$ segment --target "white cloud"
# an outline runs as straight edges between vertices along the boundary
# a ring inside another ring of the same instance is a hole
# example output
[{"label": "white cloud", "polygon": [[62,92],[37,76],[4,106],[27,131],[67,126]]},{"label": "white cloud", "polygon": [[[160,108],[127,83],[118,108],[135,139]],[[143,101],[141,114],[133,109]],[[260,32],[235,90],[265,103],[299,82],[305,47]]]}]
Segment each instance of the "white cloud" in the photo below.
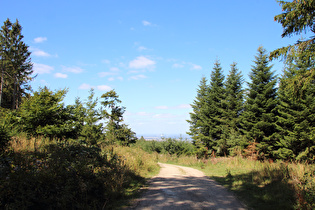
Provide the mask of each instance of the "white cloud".
[{"label": "white cloud", "polygon": [[98,77],[103,77],[115,75],[117,74],[114,72],[101,72],[97,74],[100,76]]},{"label": "white cloud", "polygon": [[191,108],[191,105],[189,104],[182,104],[177,106],[174,108],[183,109],[187,109]]},{"label": "white cloud", "polygon": [[153,107],[156,109],[187,109],[192,107],[188,104],[180,104],[182,105],[174,106],[159,106]]},{"label": "white cloud", "polygon": [[176,63],[171,66],[174,68],[183,68],[184,66],[185,65],[181,64]]},{"label": "white cloud", "polygon": [[47,38],[45,37],[38,37],[34,39],[34,42],[37,43],[41,43],[47,40]]},{"label": "white cloud", "polygon": [[110,86],[104,85],[101,85],[97,86],[97,89],[103,91],[108,91],[112,89]]},{"label": "white cloud", "polygon": [[57,73],[53,75],[57,78],[66,78],[69,76],[67,74]]},{"label": "white cloud", "polygon": [[76,73],[76,74],[84,72],[83,71],[83,69],[79,67],[70,67],[62,66],[62,69],[67,72]]},{"label": "white cloud", "polygon": [[110,60],[105,59],[101,61],[103,62],[101,63],[110,64]]},{"label": "white cloud", "polygon": [[80,85],[79,88],[80,89],[84,89],[82,90],[89,89],[93,88],[94,87],[88,84],[84,83]]},{"label": "white cloud", "polygon": [[117,77],[118,80],[123,81],[123,77]]},{"label": "white cloud", "polygon": [[149,26],[153,24],[148,21],[144,20],[143,19],[142,24],[145,26]]},{"label": "white cloud", "polygon": [[32,50],[32,55],[40,57],[48,57],[52,56],[48,53],[36,48],[30,48],[31,52]]},{"label": "white cloud", "polygon": [[191,69],[194,70],[200,70],[203,68],[199,65],[193,64],[191,62]]},{"label": "white cloud", "polygon": [[145,112],[144,112],[137,112],[136,115],[139,116],[148,116],[152,114]]},{"label": "white cloud", "polygon": [[139,46],[138,49],[138,51],[142,51],[147,50],[147,48],[143,46]]},{"label": "white cloud", "polygon": [[132,76],[128,79],[132,80],[136,80],[148,78],[144,75],[141,74],[139,75]]},{"label": "white cloud", "polygon": [[52,70],[53,72],[54,68],[54,67],[48,65],[36,63],[33,63],[33,70],[35,74],[46,74],[44,73],[48,74],[51,73]]},{"label": "white cloud", "polygon": [[117,72],[119,71],[119,68],[115,67],[111,67],[110,70],[110,71]]},{"label": "white cloud", "polygon": [[143,56],[140,56],[135,59],[129,62],[129,67],[132,68],[137,69],[141,69],[145,68],[152,67],[155,65],[155,61],[149,59]]},{"label": "white cloud", "polygon": [[109,79],[108,77],[108,81],[114,81],[116,79],[114,77],[110,77]]},{"label": "white cloud", "polygon": [[169,107],[167,106],[156,106],[155,109],[169,109]]}]

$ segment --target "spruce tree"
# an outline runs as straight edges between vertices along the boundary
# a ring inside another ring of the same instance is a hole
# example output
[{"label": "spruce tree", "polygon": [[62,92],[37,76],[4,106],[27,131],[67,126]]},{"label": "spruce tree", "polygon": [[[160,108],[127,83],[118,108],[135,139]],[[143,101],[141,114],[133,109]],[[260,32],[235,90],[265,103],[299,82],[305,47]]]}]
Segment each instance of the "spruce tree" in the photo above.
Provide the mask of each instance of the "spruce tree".
[{"label": "spruce tree", "polygon": [[241,73],[237,68],[237,64],[234,62],[231,66],[230,71],[225,83],[225,91],[224,110],[224,127],[223,125],[224,130],[223,135],[221,139],[225,141],[230,150],[237,146],[243,146],[241,142],[242,139],[240,135],[240,115],[243,109],[244,101],[244,91],[242,87],[243,79]]},{"label": "spruce tree", "polygon": [[[289,159],[304,160],[309,160],[314,161],[315,155],[315,112],[315,85],[314,81],[309,83],[308,87],[302,91],[298,90],[292,92],[292,88],[287,88],[294,85],[296,89],[300,89],[298,85],[294,84],[296,80],[296,76],[308,72],[313,68],[315,61],[309,59],[305,60],[305,52],[298,49],[294,50],[292,49],[286,60],[286,66],[283,77],[281,79],[279,90],[279,98],[280,102],[278,107],[279,115],[277,123],[279,131],[279,139],[277,143],[277,151],[275,151],[276,157],[287,160]],[[293,92],[299,92],[298,98]]]},{"label": "spruce tree", "polygon": [[209,93],[209,85],[206,83],[208,82],[206,78],[207,77],[202,77],[199,87],[196,98],[191,106],[193,110],[194,111],[190,113],[190,120],[186,120],[190,125],[190,131],[186,133],[189,134],[193,140],[193,144],[194,144],[197,150],[197,157],[199,158],[203,157],[208,155],[207,154],[206,144],[209,134],[209,130],[208,126],[204,121],[205,117],[206,119],[205,112],[207,104],[207,100],[206,100]]},{"label": "spruce tree", "polygon": [[28,46],[22,41],[24,37],[21,33],[22,29],[21,25],[19,24],[18,20],[13,24],[8,18],[2,27],[0,31],[0,54],[1,60],[0,101],[0,106],[13,109],[17,109],[20,103],[23,96],[28,96],[31,88],[28,83],[32,80],[31,74],[33,73],[31,60],[30,57],[31,54],[28,50]]},{"label": "spruce tree", "polygon": [[277,91],[276,85],[277,81],[276,76],[274,76],[274,72],[271,71],[272,65],[269,65],[269,60],[266,51],[263,47],[259,47],[258,52],[251,70],[250,77],[250,82],[248,82],[248,88],[246,97],[246,101],[242,115],[242,124],[243,130],[249,142],[256,142],[260,157],[270,157],[273,149],[274,141],[274,135],[276,131],[276,119],[277,111],[276,113],[277,99],[276,95]]},{"label": "spruce tree", "polygon": [[210,87],[209,93],[207,96],[207,104],[205,114],[206,114],[205,123],[208,123],[209,135],[207,144],[208,148],[209,148],[219,154],[224,154],[225,148],[226,148],[225,144],[219,141],[221,138],[223,133],[224,117],[224,103],[223,103],[225,95],[224,81],[224,77],[222,68],[220,63],[217,59],[211,73]]}]

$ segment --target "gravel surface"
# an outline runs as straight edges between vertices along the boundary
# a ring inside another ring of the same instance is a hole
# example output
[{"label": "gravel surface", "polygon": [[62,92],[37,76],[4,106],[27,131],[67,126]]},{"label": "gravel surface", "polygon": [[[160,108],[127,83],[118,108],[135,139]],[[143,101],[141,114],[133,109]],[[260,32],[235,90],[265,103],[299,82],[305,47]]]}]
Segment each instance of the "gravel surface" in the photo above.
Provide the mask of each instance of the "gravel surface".
[{"label": "gravel surface", "polygon": [[168,164],[159,163],[161,169],[159,174],[151,179],[147,190],[145,190],[141,198],[137,199],[129,209],[141,209],[145,210],[170,209],[225,209],[236,210],[246,209],[246,207],[230,192],[225,188],[207,177],[200,171],[192,168]]}]

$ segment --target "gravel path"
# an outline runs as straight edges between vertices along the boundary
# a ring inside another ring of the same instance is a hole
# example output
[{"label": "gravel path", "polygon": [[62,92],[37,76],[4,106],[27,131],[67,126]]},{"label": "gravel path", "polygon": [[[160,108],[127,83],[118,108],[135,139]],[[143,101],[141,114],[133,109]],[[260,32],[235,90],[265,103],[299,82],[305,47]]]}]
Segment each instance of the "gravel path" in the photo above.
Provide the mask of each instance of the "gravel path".
[{"label": "gravel path", "polygon": [[200,171],[192,168],[160,163],[161,169],[159,174],[151,179],[148,189],[143,194],[141,198],[136,200],[133,207],[129,209],[157,210],[158,209],[181,209],[179,210],[188,209],[225,209],[236,210],[246,209],[246,207],[237,200],[234,195],[222,186],[218,184],[214,181],[208,178]]}]

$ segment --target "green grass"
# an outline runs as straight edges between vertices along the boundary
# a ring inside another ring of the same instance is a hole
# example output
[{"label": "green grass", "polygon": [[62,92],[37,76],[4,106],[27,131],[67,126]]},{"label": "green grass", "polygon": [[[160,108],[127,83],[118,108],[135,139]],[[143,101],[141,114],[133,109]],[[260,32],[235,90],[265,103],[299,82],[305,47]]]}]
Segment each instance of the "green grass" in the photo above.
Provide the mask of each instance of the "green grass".
[{"label": "green grass", "polygon": [[207,160],[199,160],[194,157],[178,157],[167,155],[159,155],[159,161],[164,162],[188,166],[202,170],[206,175],[215,180],[227,188],[234,192],[237,197],[250,208],[255,209],[315,209],[315,182],[314,165],[295,163],[275,162],[277,163],[263,162],[238,157],[220,158],[214,158]]}]

